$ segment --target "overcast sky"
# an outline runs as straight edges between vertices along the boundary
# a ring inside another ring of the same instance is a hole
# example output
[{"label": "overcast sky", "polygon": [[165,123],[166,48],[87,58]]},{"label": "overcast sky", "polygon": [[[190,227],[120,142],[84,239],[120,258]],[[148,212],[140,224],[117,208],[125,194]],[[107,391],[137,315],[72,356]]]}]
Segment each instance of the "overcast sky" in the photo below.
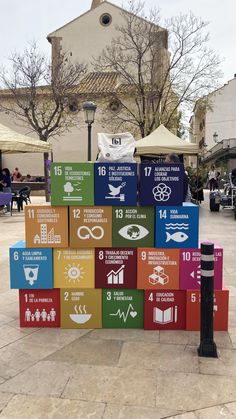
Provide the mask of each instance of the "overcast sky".
[{"label": "overcast sky", "polygon": [[[46,38],[49,33],[78,16],[89,9],[92,0],[42,0],[38,1],[34,0],[0,0],[1,12],[0,39],[0,65],[6,65],[7,59],[11,52],[16,51],[23,50],[27,43],[33,40],[37,41],[41,49],[50,55],[50,46]],[[163,17],[168,17],[187,12],[190,10],[196,15],[210,22],[209,29],[211,38],[210,43],[214,50],[219,53],[221,57],[225,59],[222,68],[224,75],[222,83],[226,82],[232,78],[236,72],[236,0],[145,0],[147,9],[154,5],[160,8]],[[123,0],[112,0],[113,3],[120,6],[124,4]]]}]

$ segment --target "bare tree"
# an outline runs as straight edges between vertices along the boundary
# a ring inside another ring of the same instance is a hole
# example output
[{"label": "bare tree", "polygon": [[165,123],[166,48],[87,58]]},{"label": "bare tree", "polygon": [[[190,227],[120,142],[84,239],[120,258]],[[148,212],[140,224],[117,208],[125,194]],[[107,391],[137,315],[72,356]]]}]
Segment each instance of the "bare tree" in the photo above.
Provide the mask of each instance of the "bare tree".
[{"label": "bare tree", "polygon": [[151,132],[162,123],[170,129],[177,130],[180,120],[180,116],[185,114],[192,106],[196,100],[214,90],[218,86],[220,74],[220,59],[208,46],[209,37],[206,31],[207,23],[196,17],[191,13],[172,18],[165,22],[165,30],[160,25],[160,15],[158,10],[151,10],[147,19],[144,8],[144,3],[138,0],[131,0],[127,11],[121,12],[124,24],[116,27],[117,35],[102,53],[93,63],[96,70],[115,71],[119,77],[120,85],[116,91],[116,100],[120,102],[119,112],[115,113],[112,118],[108,115],[106,122],[111,124],[118,129],[128,129],[138,132],[143,137]]},{"label": "bare tree", "polygon": [[[2,82],[3,88],[8,89],[4,93],[5,99],[0,102],[0,109],[6,111],[25,127],[30,127],[31,131],[36,132],[40,140],[45,142],[51,137],[59,136],[72,125],[75,124],[74,115],[68,111],[68,107],[75,107],[71,110],[76,110],[77,105],[75,101],[78,83],[86,71],[85,65],[81,64],[72,65],[67,54],[60,54],[54,61],[52,66],[48,58],[43,54],[38,51],[37,45],[33,43],[21,54],[15,53],[9,58],[11,65],[8,72],[3,69],[0,74],[0,78]],[[44,171],[46,187],[46,199],[49,200],[48,187],[48,173],[46,163],[48,159],[48,153],[44,153]]]}]

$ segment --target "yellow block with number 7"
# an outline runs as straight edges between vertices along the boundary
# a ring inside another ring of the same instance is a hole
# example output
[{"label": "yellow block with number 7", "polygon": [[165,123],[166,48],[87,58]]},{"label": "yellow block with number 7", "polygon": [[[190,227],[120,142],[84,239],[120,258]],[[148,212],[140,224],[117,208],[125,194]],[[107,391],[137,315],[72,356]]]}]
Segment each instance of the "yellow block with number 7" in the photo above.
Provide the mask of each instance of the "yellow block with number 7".
[{"label": "yellow block with number 7", "polygon": [[54,288],[95,288],[95,260],[94,249],[75,249],[64,248],[60,249],[53,249],[54,275]]}]

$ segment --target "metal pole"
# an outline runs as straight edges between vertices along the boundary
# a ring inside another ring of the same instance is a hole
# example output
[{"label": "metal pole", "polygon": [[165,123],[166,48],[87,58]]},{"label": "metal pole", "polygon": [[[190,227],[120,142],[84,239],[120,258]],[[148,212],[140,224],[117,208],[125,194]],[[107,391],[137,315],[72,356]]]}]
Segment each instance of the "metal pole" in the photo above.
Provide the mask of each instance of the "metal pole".
[{"label": "metal pole", "polygon": [[92,124],[90,123],[88,123],[88,161],[91,161],[91,132]]},{"label": "metal pole", "polygon": [[200,344],[198,348],[198,355],[204,357],[218,357],[216,343],[215,345],[213,334],[213,321],[214,293],[214,243],[202,243],[201,246],[201,296],[200,319]]}]

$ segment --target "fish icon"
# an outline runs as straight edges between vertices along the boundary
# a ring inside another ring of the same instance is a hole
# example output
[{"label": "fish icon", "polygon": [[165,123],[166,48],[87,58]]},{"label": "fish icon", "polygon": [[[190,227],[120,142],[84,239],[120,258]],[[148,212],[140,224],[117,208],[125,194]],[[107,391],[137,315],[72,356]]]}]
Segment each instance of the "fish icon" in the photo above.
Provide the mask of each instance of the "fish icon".
[{"label": "fish icon", "polygon": [[166,242],[170,242],[168,241],[172,240],[179,243],[186,241],[189,238],[187,234],[183,232],[176,232],[173,234],[168,233],[170,232],[166,232]]}]

